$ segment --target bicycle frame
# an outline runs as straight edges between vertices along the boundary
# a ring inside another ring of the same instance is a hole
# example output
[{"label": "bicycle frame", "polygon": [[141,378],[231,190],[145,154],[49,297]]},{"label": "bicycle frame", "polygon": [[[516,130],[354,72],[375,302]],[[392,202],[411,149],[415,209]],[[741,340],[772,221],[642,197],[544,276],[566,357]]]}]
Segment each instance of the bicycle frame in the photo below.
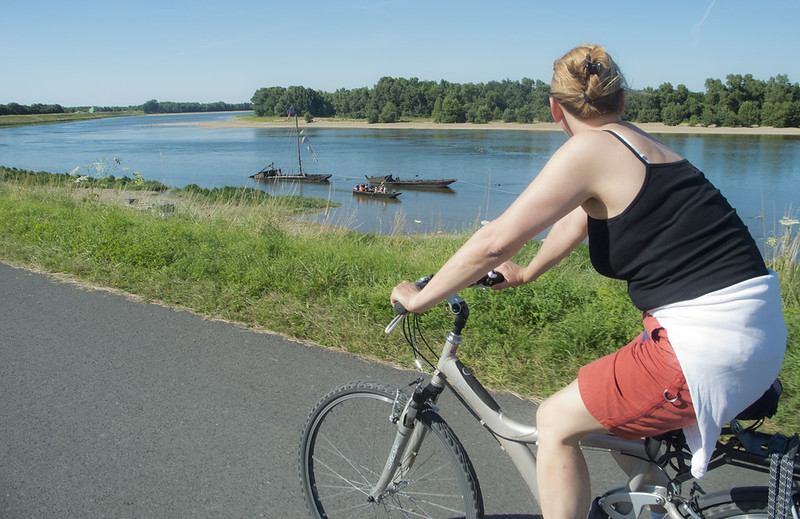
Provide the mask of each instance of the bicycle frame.
[{"label": "bicycle frame", "polygon": [[[396,418],[398,431],[387,461],[378,482],[367,497],[371,501],[379,500],[393,479],[403,474],[397,472],[406,469],[414,462],[414,458],[424,437],[424,428],[413,426],[417,411],[427,402],[434,404],[445,386],[449,386],[463,404],[495,438],[511,459],[533,495],[539,501],[536,466],[536,458],[529,446],[537,442],[538,435],[536,426],[521,423],[505,415],[498,404],[484,387],[467,369],[456,356],[462,341],[460,333],[455,330],[448,333],[436,367],[427,384],[421,379],[417,389],[400,416]],[[609,492],[604,497],[606,512],[614,519],[636,519],[644,506],[653,505],[665,507],[675,519],[683,517],[668,497],[669,493],[666,486],[644,485],[644,478],[654,464],[650,461],[657,453],[649,451],[645,440],[628,441],[609,434],[592,434],[582,438],[581,447],[619,453],[639,460],[629,478],[626,486]],[[456,294],[447,300],[454,314],[466,308],[466,303]],[[386,334],[390,332],[400,319],[396,318],[387,328]],[[651,447],[658,451],[659,445],[655,441]],[[618,505],[628,503],[623,507]]]}]

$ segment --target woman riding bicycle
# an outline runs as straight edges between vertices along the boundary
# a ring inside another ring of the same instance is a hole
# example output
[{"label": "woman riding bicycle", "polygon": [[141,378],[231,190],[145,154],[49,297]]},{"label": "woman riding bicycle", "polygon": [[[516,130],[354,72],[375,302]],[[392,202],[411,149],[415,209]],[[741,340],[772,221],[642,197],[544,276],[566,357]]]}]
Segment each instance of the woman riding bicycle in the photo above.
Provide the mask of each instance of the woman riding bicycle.
[{"label": "woman riding bicycle", "polygon": [[[728,201],[688,161],[634,125],[622,121],[626,84],[618,67],[602,46],[586,45],[576,47],[554,63],[550,103],[553,116],[569,137],[525,190],[500,217],[478,230],[445,264],[422,291],[408,281],[393,288],[391,303],[400,302],[409,312],[424,312],[495,268],[506,280],[492,288],[499,289],[530,283],[569,254],[587,235],[593,267],[603,275],[626,280],[632,303],[643,312],[644,333],[616,352],[581,368],[576,380],[541,404],[536,419],[539,432],[537,469],[542,511],[546,519],[585,517],[591,501],[588,472],[578,441],[588,433],[609,432],[625,438],[637,438],[683,429],[693,454],[692,471],[696,478],[703,475],[722,426],[762,395],[778,375],[785,350],[786,334],[776,273],[768,270],[753,238]],[[552,226],[539,251],[526,268],[508,261],[530,240]]]}]

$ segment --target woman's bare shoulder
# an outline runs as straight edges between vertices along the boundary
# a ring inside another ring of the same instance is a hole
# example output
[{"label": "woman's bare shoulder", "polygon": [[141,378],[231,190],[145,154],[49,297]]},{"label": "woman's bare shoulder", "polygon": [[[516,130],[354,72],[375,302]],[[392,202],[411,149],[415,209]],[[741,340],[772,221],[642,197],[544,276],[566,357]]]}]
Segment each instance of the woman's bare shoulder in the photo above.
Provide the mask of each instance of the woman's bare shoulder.
[{"label": "woman's bare shoulder", "polygon": [[608,132],[596,130],[586,130],[575,134],[566,141],[553,155],[559,162],[573,166],[579,166],[585,164],[599,164],[605,161],[609,154],[615,152],[614,142],[618,142],[616,138]]}]

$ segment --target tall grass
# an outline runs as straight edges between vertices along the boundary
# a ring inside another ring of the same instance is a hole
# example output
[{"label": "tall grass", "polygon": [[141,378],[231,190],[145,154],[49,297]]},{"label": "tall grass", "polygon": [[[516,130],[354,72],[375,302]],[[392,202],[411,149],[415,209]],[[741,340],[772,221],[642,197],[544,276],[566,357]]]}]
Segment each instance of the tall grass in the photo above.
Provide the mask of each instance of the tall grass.
[{"label": "tall grass", "polygon": [[[5,261],[53,272],[63,272],[95,284],[113,287],[153,300],[192,309],[200,313],[265,328],[334,348],[410,366],[410,354],[399,333],[386,337],[381,331],[393,315],[387,301],[392,287],[400,281],[432,273],[467,239],[467,234],[413,235],[366,235],[323,224],[299,223],[292,217],[304,209],[299,201],[235,190],[226,194],[194,187],[173,193],[175,212],[144,211],[76,194],[74,181],[44,186],[35,174],[29,182],[18,172],[13,179],[0,184],[0,257]],[[641,316],[629,302],[624,284],[596,274],[590,265],[587,248],[582,246],[535,283],[513,290],[464,292],[472,311],[461,353],[466,364],[491,386],[531,397],[545,397],[571,380],[581,365],[618,348],[639,332]],[[789,351],[782,376],[786,390],[783,409],[775,423],[788,429],[800,427],[800,384],[798,338],[800,334],[800,301],[796,279],[797,235],[792,235],[784,248],[775,251],[768,261],[783,277],[785,312],[790,331]],[[437,349],[452,320],[442,305],[422,316],[427,338]],[[524,264],[535,254],[540,244],[531,241],[515,258]],[[136,197],[138,193],[120,188],[122,197]],[[325,207],[324,200],[312,204]]]},{"label": "tall grass", "polygon": [[784,422],[791,423],[795,430],[800,422],[796,409],[800,406],[800,343],[800,294],[800,267],[798,263],[800,248],[800,220],[791,216],[791,209],[777,222],[780,226],[776,234],[767,240],[765,258],[768,264],[779,276],[784,309],[784,315],[789,333],[788,345],[781,376],[788,400],[792,401],[792,406],[783,406],[778,417]]}]

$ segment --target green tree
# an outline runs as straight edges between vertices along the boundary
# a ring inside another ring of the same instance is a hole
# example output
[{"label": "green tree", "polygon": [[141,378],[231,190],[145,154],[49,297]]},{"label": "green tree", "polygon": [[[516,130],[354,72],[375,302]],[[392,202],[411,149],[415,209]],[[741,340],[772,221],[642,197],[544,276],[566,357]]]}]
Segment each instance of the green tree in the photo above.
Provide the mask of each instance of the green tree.
[{"label": "green tree", "polygon": [[396,105],[391,101],[387,101],[384,105],[378,117],[378,122],[385,123],[392,123],[397,122],[398,118],[398,109]]},{"label": "green tree", "polygon": [[735,127],[740,125],[740,122],[736,112],[733,111],[729,106],[723,106],[719,109],[718,113],[719,125],[726,127]]},{"label": "green tree", "polygon": [[793,95],[792,85],[790,84],[786,75],[779,75],[769,79],[765,86],[764,99],[761,122],[763,126],[785,127],[791,122],[793,109],[792,107]]},{"label": "green tree", "polygon": [[[287,91],[284,87],[270,87],[268,88],[261,88],[257,90],[251,98],[254,114],[261,117],[270,117],[280,115],[285,115],[288,111],[289,106],[285,107],[286,112],[284,112],[284,105],[289,101],[286,99]],[[280,106],[280,113],[278,110]]]},{"label": "green tree", "polygon": [[705,126],[711,126],[719,124],[719,119],[717,114],[714,108],[705,105],[699,117],[700,123]]},{"label": "green tree", "polygon": [[487,123],[491,121],[493,116],[493,111],[488,107],[490,106],[484,104],[471,109],[470,114],[468,114],[467,119],[471,122],[479,124],[483,124]]},{"label": "green tree", "polygon": [[465,112],[463,106],[459,100],[456,97],[446,96],[442,102],[439,114],[439,119],[435,122],[446,123],[457,123],[466,121]]},{"label": "green tree", "polygon": [[151,99],[143,104],[142,107],[144,113],[149,114],[159,113],[159,104],[157,100]]},{"label": "green tree", "polygon": [[[658,92],[651,87],[647,87],[639,92],[637,99],[637,110],[633,120],[637,122],[660,122],[661,115],[660,96],[663,95],[662,91]],[[672,89],[670,84],[668,90]]]},{"label": "green tree", "polygon": [[366,114],[367,122],[370,124],[374,124],[379,122],[380,116],[379,112],[375,109],[371,108],[367,110],[367,116]]},{"label": "green tree", "polygon": [[441,122],[442,112],[442,108],[443,98],[439,97],[434,101],[434,106],[432,112],[432,117],[435,122]]},{"label": "green tree", "polygon": [[537,115],[538,111],[531,103],[526,103],[516,111],[517,121],[521,123],[533,123],[537,119]]},{"label": "green tree", "polygon": [[683,104],[674,103],[670,103],[663,108],[662,107],[661,118],[663,123],[670,126],[676,126],[683,122],[687,114],[687,110]]},{"label": "green tree", "polygon": [[744,126],[754,126],[760,124],[761,110],[757,101],[749,100],[743,102],[740,106],[738,114],[740,124]]}]

